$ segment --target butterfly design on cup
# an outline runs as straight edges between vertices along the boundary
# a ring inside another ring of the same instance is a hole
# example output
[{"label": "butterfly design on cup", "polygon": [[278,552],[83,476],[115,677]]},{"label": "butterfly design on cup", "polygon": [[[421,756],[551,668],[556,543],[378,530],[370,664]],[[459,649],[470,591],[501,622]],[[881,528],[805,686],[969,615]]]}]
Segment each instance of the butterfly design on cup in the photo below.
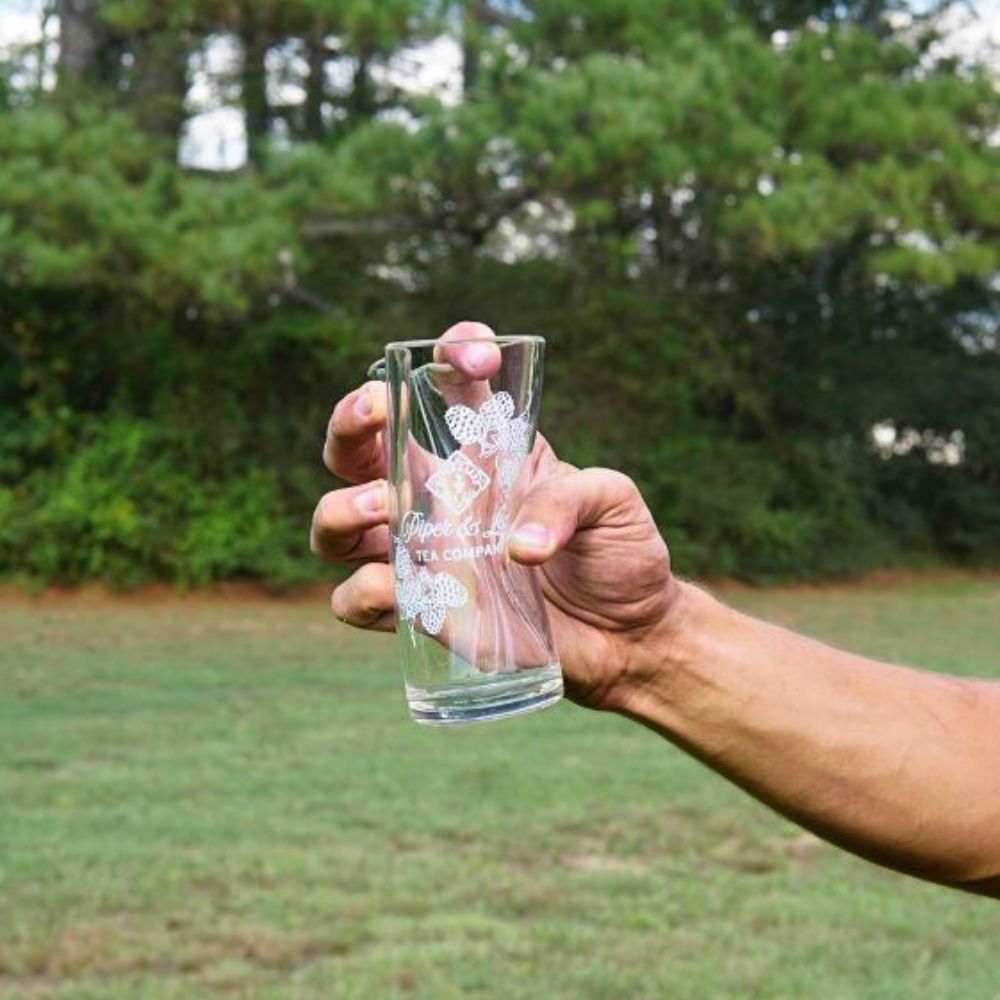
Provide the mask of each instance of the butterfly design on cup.
[{"label": "butterfly design on cup", "polygon": [[524,458],[530,449],[531,426],[525,415],[514,417],[515,403],[509,392],[501,391],[491,396],[476,410],[461,404],[450,406],[445,414],[445,422],[453,437],[462,445],[478,444],[480,457],[486,458],[496,454],[508,454],[517,458]]},{"label": "butterfly design on cup", "polygon": [[397,538],[395,542],[395,568],[397,604],[400,616],[410,624],[411,630],[418,621],[425,633],[434,636],[439,634],[443,626],[448,609],[460,607],[468,603],[469,595],[464,585],[451,573],[444,571],[432,572],[425,567],[415,565],[405,545]]}]

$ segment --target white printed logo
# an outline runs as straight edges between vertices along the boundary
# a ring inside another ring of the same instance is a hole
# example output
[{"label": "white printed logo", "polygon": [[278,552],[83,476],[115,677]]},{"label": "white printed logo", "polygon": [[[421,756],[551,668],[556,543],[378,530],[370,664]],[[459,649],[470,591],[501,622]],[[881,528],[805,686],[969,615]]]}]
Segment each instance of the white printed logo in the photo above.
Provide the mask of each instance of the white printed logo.
[{"label": "white printed logo", "polygon": [[[510,493],[530,448],[532,432],[526,412],[514,417],[515,403],[509,392],[501,391],[485,400],[477,411],[457,403],[444,412],[448,429],[461,446],[477,445],[479,459],[493,458],[493,470],[499,485],[499,499],[487,526],[472,512],[458,524],[447,519],[427,520],[422,512],[409,511],[400,519],[399,534],[394,538],[396,594],[399,617],[408,624],[414,643],[418,624],[427,635],[438,636],[444,625],[448,609],[461,607],[469,602],[469,593],[459,579],[447,571],[432,571],[420,563],[443,561],[465,561],[495,555],[502,550],[508,529]],[[426,489],[456,515],[462,515],[494,480],[459,448],[440,464],[426,482]],[[435,546],[433,539],[453,539],[458,543],[448,548]],[[415,563],[406,545],[413,540],[418,543]]]},{"label": "white printed logo", "polygon": [[451,406],[445,413],[445,421],[453,436],[463,445],[478,443],[480,457],[488,457],[498,452],[524,458],[528,453],[531,434],[530,424],[524,414],[514,418],[515,404],[510,394],[504,390],[490,397],[475,411],[461,404]]},{"label": "white printed logo", "polygon": [[455,514],[462,514],[469,506],[489,485],[491,481],[489,475],[479,468],[462,452],[456,451],[429,477],[426,483],[427,489],[440,500]]},{"label": "white printed logo", "polygon": [[458,608],[468,603],[469,595],[463,584],[452,574],[446,571],[432,572],[425,567],[415,567],[406,548],[397,537],[395,545],[396,596],[400,616],[410,624],[412,630],[417,621],[428,635],[438,635],[442,629],[448,608]]}]

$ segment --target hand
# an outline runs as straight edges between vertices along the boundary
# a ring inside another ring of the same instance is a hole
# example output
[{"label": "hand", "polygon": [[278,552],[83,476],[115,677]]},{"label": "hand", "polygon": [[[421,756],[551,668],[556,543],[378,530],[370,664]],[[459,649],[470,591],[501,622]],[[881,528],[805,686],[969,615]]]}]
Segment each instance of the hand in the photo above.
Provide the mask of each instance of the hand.
[{"label": "hand", "polygon": [[[629,668],[649,644],[668,634],[679,586],[670,573],[669,553],[635,485],[623,474],[605,469],[579,470],[559,460],[540,434],[531,453],[531,485],[524,496],[508,540],[508,554],[519,563],[538,567],[569,697],[592,708],[622,708],[626,705]],[[386,420],[386,391],[383,383],[369,382],[337,403],[328,426],[323,460],[332,472],[355,485],[325,494],[314,512],[311,534],[312,550],[327,560],[358,566],[353,575],[333,591],[332,608],[339,619],[358,627],[385,630],[394,629],[394,593],[392,568],[387,564],[389,541],[385,490],[386,460],[383,437]],[[465,322],[452,327],[441,338],[441,351],[451,364],[470,379],[488,379],[499,354],[488,345],[494,334],[483,324]],[[448,346],[450,341],[472,338],[485,343]]]}]

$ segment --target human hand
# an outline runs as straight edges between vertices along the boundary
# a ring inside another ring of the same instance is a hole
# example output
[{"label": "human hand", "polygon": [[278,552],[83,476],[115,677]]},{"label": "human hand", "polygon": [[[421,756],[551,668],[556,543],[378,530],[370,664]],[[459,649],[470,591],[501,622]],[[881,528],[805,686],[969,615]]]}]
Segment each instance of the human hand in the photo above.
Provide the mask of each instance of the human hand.
[{"label": "human hand", "polygon": [[[669,625],[679,586],[671,575],[668,551],[635,485],[623,474],[607,469],[579,469],[560,461],[540,434],[529,457],[531,484],[523,498],[508,539],[508,556],[525,565],[537,566],[569,697],[592,708],[624,708],[630,667]],[[357,566],[353,574],[332,593],[332,607],[339,619],[362,628],[393,630],[395,601],[392,570],[388,563],[389,538],[384,437],[387,404],[385,384],[371,381],[338,402],[329,422],[323,460],[333,473],[356,485],[326,493],[314,512],[311,535],[312,550],[329,561]],[[494,334],[483,324],[465,322],[451,327],[440,339],[441,354],[469,379],[486,380],[495,372],[500,352],[489,346]]]}]

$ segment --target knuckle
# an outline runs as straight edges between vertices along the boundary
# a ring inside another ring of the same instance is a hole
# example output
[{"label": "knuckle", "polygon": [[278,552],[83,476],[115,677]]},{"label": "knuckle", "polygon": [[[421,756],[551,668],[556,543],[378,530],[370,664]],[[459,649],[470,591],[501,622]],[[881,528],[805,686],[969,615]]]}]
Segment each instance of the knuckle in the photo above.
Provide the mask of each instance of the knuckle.
[{"label": "knuckle", "polygon": [[363,524],[352,516],[352,509],[345,496],[345,490],[335,490],[323,495],[314,512],[310,533],[310,546],[313,553],[331,562],[339,562],[350,557],[351,552],[358,544],[363,532]]},{"label": "knuckle", "polygon": [[319,528],[325,528],[336,524],[339,519],[339,511],[341,504],[341,491],[335,490],[328,492],[322,496],[314,512],[314,524]]},{"label": "knuckle", "polygon": [[334,435],[328,438],[324,451],[324,465],[334,476],[348,483],[352,480],[349,456],[345,447],[343,436]]},{"label": "knuckle", "polygon": [[325,499],[325,495],[319,502],[313,512],[309,530],[309,539],[310,551],[315,555],[322,555],[322,547],[321,533],[323,517],[322,512]]},{"label": "knuckle", "polygon": [[639,491],[634,481],[626,474],[618,470],[601,467],[595,467],[587,471],[595,477],[603,487],[607,489],[615,495],[620,497],[638,495]]},{"label": "knuckle", "polygon": [[338,401],[333,410],[327,423],[326,436],[327,444],[331,443],[341,430],[343,424],[348,403],[352,394],[349,394]]},{"label": "knuckle", "polygon": [[369,563],[359,568],[354,575],[354,605],[365,613],[369,613],[379,608],[383,591],[383,584],[382,565],[375,563]]},{"label": "knuckle", "polygon": [[548,522],[571,516],[570,494],[567,483],[560,477],[554,477],[539,484],[528,492],[522,503],[522,513],[518,520],[523,521],[529,518],[539,518]]},{"label": "knuckle", "polygon": [[360,387],[346,394],[335,406],[328,424],[327,433],[328,441],[332,442],[339,437],[347,436],[354,431],[353,406],[365,387]]},{"label": "knuckle", "polygon": [[321,498],[313,512],[310,530],[311,541],[314,546],[314,553],[322,545],[323,537],[329,532],[331,525],[335,523],[333,510],[335,501],[331,492]]},{"label": "knuckle", "polygon": [[347,622],[348,618],[348,606],[345,591],[347,584],[345,583],[335,588],[332,592],[330,601],[331,609],[334,615],[338,620]]},{"label": "knuckle", "polygon": [[336,474],[337,459],[335,445],[335,437],[332,428],[332,417],[331,424],[328,428],[327,436],[324,442],[322,454],[323,465],[331,472]]},{"label": "knuckle", "polygon": [[340,418],[346,404],[352,394],[348,394],[340,398],[334,405],[327,423],[327,427],[328,433],[332,433]]}]

